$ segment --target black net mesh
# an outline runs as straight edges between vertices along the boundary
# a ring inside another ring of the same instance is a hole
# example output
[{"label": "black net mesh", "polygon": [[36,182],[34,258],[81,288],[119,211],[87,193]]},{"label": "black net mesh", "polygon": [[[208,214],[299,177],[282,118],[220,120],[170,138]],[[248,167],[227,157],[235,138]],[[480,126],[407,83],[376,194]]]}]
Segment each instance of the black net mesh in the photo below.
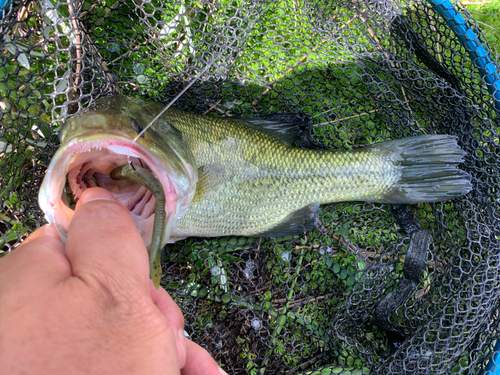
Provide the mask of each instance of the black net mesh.
[{"label": "black net mesh", "polygon": [[[321,206],[317,214],[317,228],[305,234],[282,239],[228,238],[190,238],[166,247],[163,257],[165,276],[161,283],[183,309],[188,337],[204,346],[229,374],[284,373],[313,374],[482,374],[493,355],[498,334],[500,277],[498,166],[500,126],[491,93],[453,29],[425,2],[288,0],[251,2],[235,0],[205,1],[118,0],[57,2],[42,0],[15,2],[0,13],[0,127],[0,254],[9,252],[45,220],[37,202],[38,191],[49,162],[59,143],[57,134],[62,122],[100,97],[120,93],[167,103],[205,68],[210,67],[173,106],[192,112],[216,116],[252,116],[276,113],[293,113],[312,122],[314,140],[327,147],[350,149],[385,140],[432,133],[455,135],[467,154],[461,168],[470,173],[474,190],[454,201],[411,206],[418,227],[432,234],[424,270],[404,300],[389,313],[390,322],[382,327],[371,319],[384,297],[405,283],[405,261],[414,236],[401,228],[388,204],[342,203]],[[493,57],[476,22],[459,3],[454,5]]]}]

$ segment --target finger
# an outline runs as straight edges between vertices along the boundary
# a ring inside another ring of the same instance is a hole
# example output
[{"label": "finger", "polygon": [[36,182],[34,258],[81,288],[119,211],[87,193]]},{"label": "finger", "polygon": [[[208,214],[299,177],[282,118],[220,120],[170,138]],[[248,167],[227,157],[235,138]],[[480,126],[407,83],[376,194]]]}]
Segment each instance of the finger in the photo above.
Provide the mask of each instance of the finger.
[{"label": "finger", "polygon": [[106,288],[108,292],[118,292],[123,294],[123,290],[140,287],[145,294],[149,294],[149,269],[148,254],[142,239],[128,210],[107,191],[100,188],[92,188],[85,191],[76,207],[76,212],[69,226],[66,247],[66,254],[72,266],[73,274],[88,283],[97,283]]},{"label": "finger", "polygon": [[184,367],[186,360],[186,340],[184,333],[184,317],[179,307],[167,292],[160,286],[157,290],[150,279],[150,292],[152,300],[163,315],[167,321],[167,322],[176,336],[176,341],[179,364],[180,368]]},{"label": "finger", "polygon": [[51,225],[45,225],[34,232],[17,248],[13,252],[2,258],[0,262],[0,285],[4,287],[15,280],[23,280],[23,285],[37,285],[39,288],[42,284],[46,287],[60,281],[60,280],[71,276],[71,267],[69,262],[64,253],[64,247],[56,230]]},{"label": "finger", "polygon": [[181,371],[181,375],[228,375],[225,371],[221,369],[217,363],[204,348],[195,343],[190,340],[186,339],[186,363],[184,367]]}]

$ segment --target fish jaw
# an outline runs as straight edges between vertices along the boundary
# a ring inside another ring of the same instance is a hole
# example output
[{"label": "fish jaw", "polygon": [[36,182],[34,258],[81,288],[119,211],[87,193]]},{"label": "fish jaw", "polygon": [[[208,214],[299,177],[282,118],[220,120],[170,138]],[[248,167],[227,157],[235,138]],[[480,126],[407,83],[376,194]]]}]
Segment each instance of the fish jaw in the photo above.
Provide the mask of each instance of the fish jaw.
[{"label": "fish jaw", "polygon": [[155,197],[145,188],[140,185],[127,182],[115,182],[109,176],[111,170],[130,161],[138,165],[143,164],[162,184],[166,199],[165,205],[166,221],[163,238],[165,244],[177,222],[185,212],[194,194],[197,178],[197,169],[188,164],[184,164],[186,179],[177,179],[178,172],[173,174],[167,160],[160,160],[145,147],[125,136],[111,132],[94,132],[73,138],[61,146],[52,159],[39,192],[39,203],[49,223],[55,224],[62,240],[65,241],[74,212],[66,203],[63,197],[67,177],[73,196],[78,200],[85,189],[95,186],[103,187],[112,193],[130,212],[146,246],[150,246],[153,229]]}]

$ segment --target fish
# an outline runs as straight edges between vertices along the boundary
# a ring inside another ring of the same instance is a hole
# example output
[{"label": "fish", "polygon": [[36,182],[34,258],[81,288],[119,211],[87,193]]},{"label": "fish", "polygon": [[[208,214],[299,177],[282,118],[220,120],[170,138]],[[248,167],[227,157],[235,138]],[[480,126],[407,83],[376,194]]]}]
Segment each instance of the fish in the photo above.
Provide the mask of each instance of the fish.
[{"label": "fish", "polygon": [[134,138],[165,108],[161,103],[120,95],[98,99],[85,111],[68,119],[59,132],[60,146],[51,161],[39,192],[39,204],[49,222],[55,224],[63,241],[74,213],[65,198],[66,183],[77,201],[85,189],[96,186],[107,189],[128,208],[146,246],[150,246],[155,212],[155,196],[141,184],[125,180],[117,181],[108,176],[112,170],[127,163],[143,167],[160,182],[165,194],[165,208],[166,216],[161,245],[188,237],[215,237],[235,235],[257,237],[282,237],[303,232],[318,205],[337,202],[358,201],[399,204],[410,204],[450,200],[468,193],[472,188],[469,174],[456,167],[463,162],[466,154],[458,145],[455,137],[448,135],[423,135],[377,143],[349,150],[330,150],[293,146],[300,133],[296,125],[283,120],[257,117],[250,118],[211,117],[169,108],[134,142]]}]

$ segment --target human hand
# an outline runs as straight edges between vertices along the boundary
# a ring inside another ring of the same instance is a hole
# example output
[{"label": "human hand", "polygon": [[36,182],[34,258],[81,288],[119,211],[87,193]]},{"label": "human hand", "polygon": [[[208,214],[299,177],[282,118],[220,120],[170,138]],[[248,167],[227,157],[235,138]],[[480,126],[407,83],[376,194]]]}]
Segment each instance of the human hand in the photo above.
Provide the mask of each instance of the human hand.
[{"label": "human hand", "polygon": [[180,309],[163,288],[156,290],[149,278],[149,267],[147,251],[128,211],[108,192],[98,187],[86,190],[77,205],[75,214],[69,227],[66,245],[62,243],[56,230],[48,225],[37,230],[16,250],[0,260],[0,374],[148,374],[219,375],[224,373],[204,349],[184,337],[184,320]]}]

